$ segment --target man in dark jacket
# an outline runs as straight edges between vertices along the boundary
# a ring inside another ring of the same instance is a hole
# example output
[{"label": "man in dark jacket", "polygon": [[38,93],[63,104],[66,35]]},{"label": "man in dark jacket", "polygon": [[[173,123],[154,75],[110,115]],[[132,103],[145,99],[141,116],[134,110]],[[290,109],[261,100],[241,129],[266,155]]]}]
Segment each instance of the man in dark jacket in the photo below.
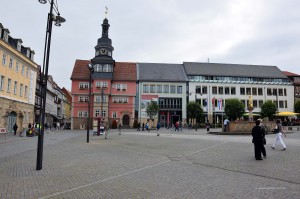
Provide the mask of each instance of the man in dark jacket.
[{"label": "man in dark jacket", "polygon": [[263,139],[265,135],[264,130],[264,129],[260,127],[260,120],[256,120],[256,125],[252,130],[252,136],[253,138],[252,143],[254,143],[255,156],[256,160],[262,160],[261,153],[262,153],[263,143]]}]

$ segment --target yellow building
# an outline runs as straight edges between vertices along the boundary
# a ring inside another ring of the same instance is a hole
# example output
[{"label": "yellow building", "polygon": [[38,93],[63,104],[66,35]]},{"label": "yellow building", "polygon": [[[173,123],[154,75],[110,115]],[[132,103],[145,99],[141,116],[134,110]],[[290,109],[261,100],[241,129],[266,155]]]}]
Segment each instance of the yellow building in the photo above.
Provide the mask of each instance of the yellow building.
[{"label": "yellow building", "polygon": [[8,29],[4,28],[0,22],[0,105],[0,127],[6,127],[8,133],[13,133],[13,126],[15,123],[19,126],[17,132],[21,132],[22,128],[27,128],[28,124],[33,122],[34,114],[34,106],[36,83],[37,65],[34,61],[34,52],[28,47],[24,47],[22,44],[22,40],[11,37]]}]

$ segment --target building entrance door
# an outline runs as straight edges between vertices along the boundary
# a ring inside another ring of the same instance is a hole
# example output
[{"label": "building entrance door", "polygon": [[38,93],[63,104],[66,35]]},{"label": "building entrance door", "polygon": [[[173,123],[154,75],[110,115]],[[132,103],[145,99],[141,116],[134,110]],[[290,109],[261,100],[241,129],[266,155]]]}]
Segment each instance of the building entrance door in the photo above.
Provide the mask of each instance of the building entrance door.
[{"label": "building entrance door", "polygon": [[122,120],[123,126],[129,126],[129,119],[130,119],[128,115],[124,115]]},{"label": "building entrance door", "polygon": [[7,133],[12,133],[13,131],[13,127],[16,122],[16,118],[17,114],[15,112],[11,112],[8,116],[8,122],[7,129]]}]

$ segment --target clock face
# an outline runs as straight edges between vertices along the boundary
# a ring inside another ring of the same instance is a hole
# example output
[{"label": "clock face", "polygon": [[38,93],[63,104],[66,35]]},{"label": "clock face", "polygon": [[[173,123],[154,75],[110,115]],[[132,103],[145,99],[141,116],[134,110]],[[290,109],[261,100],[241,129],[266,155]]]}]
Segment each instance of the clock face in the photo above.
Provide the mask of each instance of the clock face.
[{"label": "clock face", "polygon": [[100,50],[101,55],[102,54],[106,54],[107,52],[107,50],[103,48],[101,49]]}]

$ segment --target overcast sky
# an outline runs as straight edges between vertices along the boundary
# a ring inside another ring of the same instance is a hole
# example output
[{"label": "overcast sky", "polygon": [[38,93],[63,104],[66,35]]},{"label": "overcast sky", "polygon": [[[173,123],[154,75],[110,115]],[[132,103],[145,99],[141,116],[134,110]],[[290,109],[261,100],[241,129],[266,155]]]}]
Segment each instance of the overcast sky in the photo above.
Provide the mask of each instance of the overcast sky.
[{"label": "overcast sky", "polygon": [[[109,33],[114,48],[113,57],[117,62],[181,63],[185,61],[192,62],[207,62],[209,57],[210,63],[226,63],[264,65],[275,65],[281,69],[300,74],[300,1],[295,0],[183,0],[69,0],[56,0],[60,13],[66,20],[61,27],[53,26],[49,72],[60,87],[72,88],[70,77],[76,59],[90,60],[95,56],[94,48],[97,43],[97,39],[101,37],[101,25],[105,16],[105,6],[109,8],[108,17],[110,26]],[[14,38],[21,38],[24,46],[29,47],[36,52],[35,63],[42,65],[47,15],[50,9],[50,4],[41,4],[36,0],[1,0],[0,17],[0,23],[10,30],[10,35]]]}]

